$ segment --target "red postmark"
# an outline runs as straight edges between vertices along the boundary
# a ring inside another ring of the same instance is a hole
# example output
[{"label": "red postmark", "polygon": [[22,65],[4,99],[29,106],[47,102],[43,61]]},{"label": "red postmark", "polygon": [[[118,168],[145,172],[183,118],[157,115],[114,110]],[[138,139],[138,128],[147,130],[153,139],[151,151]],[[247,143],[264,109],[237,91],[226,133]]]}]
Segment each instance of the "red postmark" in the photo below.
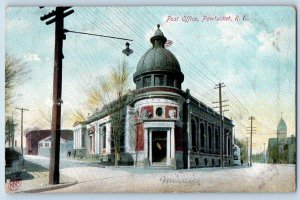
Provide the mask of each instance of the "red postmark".
[{"label": "red postmark", "polygon": [[16,178],[12,180],[8,180],[7,183],[8,181],[8,190],[10,191],[14,191],[18,189],[21,185],[22,184],[22,180],[20,178]]}]

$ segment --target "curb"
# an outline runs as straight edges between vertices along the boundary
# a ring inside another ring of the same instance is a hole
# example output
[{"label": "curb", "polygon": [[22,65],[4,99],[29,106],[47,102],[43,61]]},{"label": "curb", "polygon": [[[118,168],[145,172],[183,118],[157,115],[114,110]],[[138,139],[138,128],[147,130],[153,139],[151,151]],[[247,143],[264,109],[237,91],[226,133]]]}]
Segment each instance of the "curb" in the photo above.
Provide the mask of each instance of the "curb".
[{"label": "curb", "polygon": [[52,190],[60,189],[64,188],[69,187],[78,183],[78,181],[74,181],[74,182],[62,184],[55,185],[51,185],[47,187],[35,189],[26,190],[15,192],[16,193],[38,193],[47,191]]}]

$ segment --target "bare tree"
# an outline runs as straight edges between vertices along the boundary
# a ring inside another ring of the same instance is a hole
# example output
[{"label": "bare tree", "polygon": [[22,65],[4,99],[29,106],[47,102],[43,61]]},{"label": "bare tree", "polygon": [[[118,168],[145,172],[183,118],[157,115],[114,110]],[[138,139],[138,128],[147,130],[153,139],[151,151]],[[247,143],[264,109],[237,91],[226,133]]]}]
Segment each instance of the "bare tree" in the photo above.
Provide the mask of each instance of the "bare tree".
[{"label": "bare tree", "polygon": [[15,91],[17,86],[23,83],[28,77],[28,69],[24,67],[26,67],[26,63],[20,59],[11,56],[7,54],[5,56],[5,119],[6,123],[5,128],[5,142],[9,142],[9,146],[14,146],[14,135],[16,124],[12,116],[8,116],[10,112],[11,114],[14,108],[13,105],[14,99],[16,96]]},{"label": "bare tree", "polygon": [[[51,129],[52,117],[52,112],[50,107],[47,108],[42,111],[43,110],[39,110],[39,112],[40,120],[36,123],[38,123],[38,126],[45,127],[49,129]],[[69,117],[68,115],[69,115],[67,111],[63,111],[61,115],[61,127],[63,124]]]},{"label": "bare tree", "polygon": [[18,85],[22,84],[28,77],[29,70],[26,67],[26,63],[20,59],[11,56],[7,54],[5,56],[5,101],[6,113],[10,113],[11,109],[12,109],[11,106],[16,95],[15,93],[14,93],[17,86]]},{"label": "bare tree", "polygon": [[[123,121],[125,112],[124,111],[128,102],[129,92],[128,88],[129,78],[129,69],[127,63],[123,62],[112,69],[109,75],[106,79],[101,78],[99,83],[96,84],[87,89],[87,102],[89,110],[92,111],[100,107],[105,115],[110,116],[111,120],[111,128],[112,126],[111,135],[111,142],[114,150],[115,162],[115,166],[118,166],[118,160],[120,153],[121,137],[124,133],[124,127]],[[83,112],[78,110],[73,113],[73,122],[81,122],[85,121],[85,118]]]}]

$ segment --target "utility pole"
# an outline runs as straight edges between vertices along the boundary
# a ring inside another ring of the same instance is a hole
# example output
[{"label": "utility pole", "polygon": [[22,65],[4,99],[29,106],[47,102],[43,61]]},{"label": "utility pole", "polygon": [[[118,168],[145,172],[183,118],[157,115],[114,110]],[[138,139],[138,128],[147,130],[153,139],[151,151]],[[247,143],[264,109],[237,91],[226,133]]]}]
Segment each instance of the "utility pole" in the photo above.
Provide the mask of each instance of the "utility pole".
[{"label": "utility pole", "polygon": [[[53,18],[46,22],[46,26],[55,22],[55,50],[54,67],[53,90],[53,101],[52,112],[51,135],[51,151],[49,171],[49,184],[59,184],[59,164],[60,142],[60,132],[61,110],[61,105],[63,102],[61,99],[62,72],[62,59],[64,58],[63,53],[63,41],[66,37],[65,33],[72,33],[109,38],[121,40],[134,41],[130,39],[104,35],[82,32],[69,30],[64,28],[64,18],[73,13],[74,10],[65,11],[72,7],[56,7],[56,9],[40,18],[43,21],[53,17]],[[122,52],[128,56],[133,53],[133,50],[129,48],[130,43],[126,42],[126,48]]]},{"label": "utility pole", "polygon": [[248,137],[246,137],[246,141],[247,143],[246,148],[246,152],[247,164],[249,168],[249,162],[250,164],[249,159],[250,161],[249,154],[249,144],[250,138]]},{"label": "utility pole", "polygon": [[257,127],[253,127],[253,120],[255,120],[255,119],[252,115],[250,118],[249,116],[250,123],[250,127],[247,128],[250,128],[250,166],[252,166],[252,146],[253,134],[256,130],[254,129]]},{"label": "utility pole", "polygon": [[12,140],[11,138],[12,142],[12,149],[14,149],[15,145],[14,146],[15,141],[14,143],[15,133],[15,129],[14,118],[13,114],[14,116],[14,110],[12,110],[12,123],[13,121],[12,126],[13,124],[12,128],[13,126],[12,131]]},{"label": "utility pole", "polygon": [[21,148],[22,162],[22,169],[24,169],[24,159],[23,144],[23,115],[24,111],[29,111],[28,109],[22,108],[14,108],[21,111]]},{"label": "utility pole", "polygon": [[63,41],[66,37],[64,33],[64,18],[74,12],[74,10],[70,10],[65,13],[63,12],[72,7],[56,7],[56,9],[40,18],[43,21],[52,17],[54,17],[46,22],[46,26],[55,22],[55,43],[54,62],[54,66],[53,89],[53,99],[52,112],[51,135],[51,150],[49,172],[49,184],[59,184],[59,169],[60,147],[60,142],[61,106],[62,102],[61,98],[62,78],[62,70],[63,48]]},{"label": "utility pole", "polygon": [[222,88],[225,87],[224,83],[220,83],[215,85],[214,89],[218,89],[219,93],[219,101],[215,102],[213,102],[214,104],[216,103],[220,105],[212,108],[219,108],[220,118],[220,149],[221,165],[222,169],[224,166],[224,136],[223,119],[223,112],[229,111],[227,110],[223,110],[223,108],[228,106],[230,105],[223,105],[223,102],[227,102],[229,100],[222,100]]},{"label": "utility pole", "polygon": [[266,151],[265,153],[265,142],[264,144],[264,150],[263,155],[264,157],[263,158],[265,164]]}]

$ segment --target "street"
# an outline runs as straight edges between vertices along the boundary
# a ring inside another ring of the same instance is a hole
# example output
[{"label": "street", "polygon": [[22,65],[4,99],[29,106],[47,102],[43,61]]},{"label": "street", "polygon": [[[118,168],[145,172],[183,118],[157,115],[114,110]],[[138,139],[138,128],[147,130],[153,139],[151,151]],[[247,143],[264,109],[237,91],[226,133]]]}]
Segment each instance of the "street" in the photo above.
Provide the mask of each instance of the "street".
[{"label": "street", "polygon": [[[62,192],[70,193],[77,192],[290,192],[295,191],[295,165],[284,165],[256,164],[252,167],[236,167],[220,169],[221,168],[206,168],[186,170],[176,170],[149,168],[148,169],[132,167],[121,167],[117,168],[113,167],[103,167],[95,165],[81,163],[78,161],[63,159],[61,162],[60,172],[64,175],[75,179],[79,182],[75,185],[57,190],[47,191],[51,193]],[[26,159],[47,168],[49,164],[49,159],[45,157],[31,156],[27,156]]]}]

